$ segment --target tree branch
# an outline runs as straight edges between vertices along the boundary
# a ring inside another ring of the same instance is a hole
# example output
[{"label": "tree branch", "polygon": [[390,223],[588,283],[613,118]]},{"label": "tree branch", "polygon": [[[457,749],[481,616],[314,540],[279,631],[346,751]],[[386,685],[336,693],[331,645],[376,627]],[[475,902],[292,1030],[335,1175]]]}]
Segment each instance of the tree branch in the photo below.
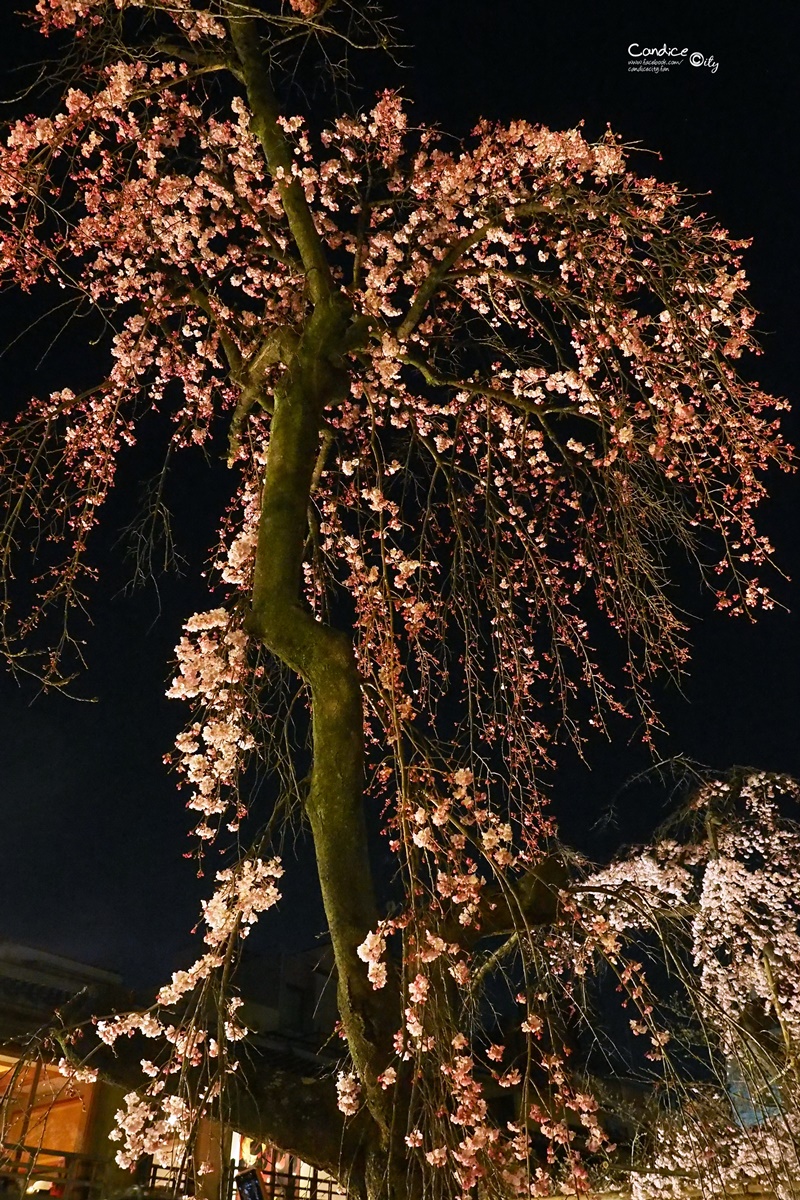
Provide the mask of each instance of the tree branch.
[{"label": "tree branch", "polygon": [[495,400],[540,418],[555,414],[578,416],[590,419],[587,415],[578,411],[577,406],[552,406],[544,407],[515,392],[490,386],[440,375],[427,362],[415,355],[405,354],[400,357],[400,361],[418,370],[429,384],[438,387],[451,387],[457,390]]},{"label": "tree branch", "polygon": [[242,390],[230,423],[228,441],[228,466],[232,465],[240,450],[242,433],[252,408],[257,404],[271,411],[273,407],[266,396],[263,384],[263,375],[267,367],[279,363],[288,364],[299,340],[297,334],[288,326],[279,326],[268,331],[259,348],[247,361],[242,363],[238,373],[234,376],[241,385]]},{"label": "tree branch", "polygon": [[[398,339],[402,341],[408,337],[422,318],[430,301],[452,268],[466,251],[483,240],[492,228],[496,228],[502,218],[502,214],[498,214],[498,218],[487,222],[453,243],[442,259],[436,262],[420,286],[408,312],[397,332]],[[551,213],[551,209],[544,205],[532,202],[515,206],[512,211],[515,216],[527,216],[543,213]]]},{"label": "tree branch", "polygon": [[251,125],[261,144],[271,173],[278,183],[287,220],[305,270],[310,296],[315,305],[329,298],[333,292],[333,285],[325,251],[299,181],[293,175],[293,158],[278,120],[279,111],[261,50],[257,22],[252,16],[242,16],[234,11],[234,6],[229,2],[226,7],[230,32],[242,69],[250,107],[253,115]]},{"label": "tree branch", "polygon": [[331,1079],[301,1074],[299,1064],[296,1072],[277,1068],[269,1062],[268,1052],[258,1052],[252,1055],[244,1078],[230,1100],[230,1120],[240,1132],[275,1145],[345,1182],[354,1170],[359,1173],[358,1161],[365,1132],[363,1119],[346,1121],[336,1106],[336,1094]]}]

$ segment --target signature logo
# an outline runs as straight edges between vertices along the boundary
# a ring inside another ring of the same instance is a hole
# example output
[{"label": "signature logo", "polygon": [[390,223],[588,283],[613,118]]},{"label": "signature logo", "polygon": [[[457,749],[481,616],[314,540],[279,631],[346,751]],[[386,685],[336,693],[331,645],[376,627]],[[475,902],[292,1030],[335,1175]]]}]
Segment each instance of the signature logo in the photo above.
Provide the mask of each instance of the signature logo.
[{"label": "signature logo", "polygon": [[697,68],[706,68],[713,74],[717,72],[719,64],[712,54],[707,55],[699,51],[690,51],[689,47],[670,46],[666,42],[659,46],[647,46],[633,41],[628,47],[629,71],[639,72],[660,73],[668,72],[671,68],[682,66],[687,59],[691,66]]}]

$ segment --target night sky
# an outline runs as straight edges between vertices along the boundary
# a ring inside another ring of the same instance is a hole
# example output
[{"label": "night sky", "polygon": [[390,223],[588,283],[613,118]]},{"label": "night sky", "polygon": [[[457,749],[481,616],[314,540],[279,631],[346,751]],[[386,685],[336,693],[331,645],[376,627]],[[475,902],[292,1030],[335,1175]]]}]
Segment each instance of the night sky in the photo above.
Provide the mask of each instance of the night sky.
[{"label": "night sky", "polygon": [[[674,179],[695,193],[713,193],[697,202],[739,237],[754,237],[746,261],[766,355],[745,368],[774,394],[796,396],[798,236],[798,19],[789,2],[584,5],[475,0],[403,3],[406,71],[389,79],[415,101],[414,116],[465,134],[479,117],[522,118],[564,129],[584,119],[588,137],[600,136],[608,123],[626,139],[662,153],[663,162],[642,157],[641,170]],[[0,935],[120,971],[134,984],[154,983],[190,956],[189,936],[205,886],[186,859],[189,817],[161,761],[186,713],[162,697],[180,624],[195,605],[204,548],[194,544],[190,507],[177,514],[193,564],[184,577],[125,598],[125,569],[116,559],[96,597],[89,673],[79,687],[93,703],[37,694],[2,675]],[[713,614],[708,601],[690,588],[685,603],[698,616],[692,634],[696,654],[683,694],[664,693],[661,708],[671,738],[659,748],[721,768],[737,763],[800,773],[800,653],[800,602],[796,584],[776,579],[775,592],[793,612],[773,611],[755,626]],[[623,787],[649,760],[624,727],[619,741],[589,747],[591,771],[567,757],[553,784],[564,835],[589,848],[588,828],[614,804],[625,838],[642,837],[661,813],[662,793]],[[76,330],[37,368],[41,348],[30,337],[2,358],[4,406],[15,407],[33,390],[77,384],[91,354]],[[287,899],[264,936],[265,948],[309,944],[323,922],[305,868],[286,880]],[[778,477],[762,519],[786,574],[800,580],[799,479]],[[718,64],[717,70],[685,63],[663,74],[629,73],[627,47],[683,45]],[[14,30],[13,0],[5,0],[0,18],[3,94],[13,92],[12,66],[38,52]],[[0,302],[0,345],[15,335],[15,309]],[[137,482],[131,474],[111,518],[120,525]],[[187,482],[202,480],[202,463],[188,469]],[[111,560],[115,537],[109,535],[99,551]],[[799,442],[798,415],[786,427]]]}]

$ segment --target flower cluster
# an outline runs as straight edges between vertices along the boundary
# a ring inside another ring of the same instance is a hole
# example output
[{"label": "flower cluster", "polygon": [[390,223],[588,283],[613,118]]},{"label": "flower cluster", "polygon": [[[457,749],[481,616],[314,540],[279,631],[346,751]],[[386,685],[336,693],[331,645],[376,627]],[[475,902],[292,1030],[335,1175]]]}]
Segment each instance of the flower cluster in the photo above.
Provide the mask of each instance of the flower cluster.
[{"label": "flower cluster", "polygon": [[203,917],[208,928],[205,939],[208,944],[217,948],[225,944],[238,928],[240,936],[245,936],[260,914],[276,904],[281,896],[275,882],[283,876],[283,868],[278,858],[265,862],[259,858],[245,860],[236,868],[229,868],[219,872],[217,878],[221,885],[210,900],[203,902]]},{"label": "flower cluster", "polygon": [[96,1081],[98,1077],[98,1069],[75,1064],[62,1057],[57,1064],[59,1073],[66,1078],[68,1082],[81,1083],[92,1083]]},{"label": "flower cluster", "polygon": [[237,783],[246,756],[255,746],[248,728],[248,713],[243,697],[243,684],[248,677],[246,632],[232,624],[231,616],[225,609],[219,608],[192,616],[184,627],[185,634],[177,648],[179,672],[167,693],[168,697],[193,701],[201,710],[203,718],[194,722],[176,738],[177,768],[191,789],[188,807],[202,813],[204,818],[194,831],[202,839],[213,839],[215,832],[208,819],[218,817],[234,804],[240,817]]},{"label": "flower cluster", "polygon": [[358,1112],[361,1105],[361,1089],[357,1076],[351,1072],[347,1073],[340,1071],[337,1076],[336,1085],[338,1108],[346,1116],[353,1116]]},{"label": "flower cluster", "polygon": [[174,1167],[179,1164],[191,1130],[191,1113],[185,1101],[176,1095],[165,1095],[159,1100],[141,1097],[137,1092],[130,1092],[124,1098],[125,1107],[115,1114],[116,1127],[109,1135],[112,1141],[123,1141],[123,1148],[116,1153],[116,1161],[122,1168],[131,1169],[145,1155],[151,1156],[155,1166]]}]

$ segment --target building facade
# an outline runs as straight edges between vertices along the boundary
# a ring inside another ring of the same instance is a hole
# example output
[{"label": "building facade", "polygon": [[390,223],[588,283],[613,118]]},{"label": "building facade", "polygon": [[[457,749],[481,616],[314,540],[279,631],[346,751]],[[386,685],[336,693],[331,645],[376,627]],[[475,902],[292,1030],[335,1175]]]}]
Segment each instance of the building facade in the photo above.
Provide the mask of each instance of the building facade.
[{"label": "building facade", "polygon": [[[144,1160],[133,1175],[116,1165],[111,1134],[116,1112],[123,1107],[124,1088],[103,1080],[79,1082],[60,1072],[58,1048],[53,1044],[44,1056],[33,1057],[29,1050],[36,1032],[60,1022],[71,1027],[94,1014],[132,1007],[132,997],[124,992],[119,976],[66,958],[0,940],[0,1200],[44,1195],[59,1200],[112,1200],[116,1197],[192,1195],[204,1200],[241,1196],[243,1200],[334,1200],[345,1195],[333,1179],[295,1157],[210,1121],[202,1121],[196,1135],[195,1154],[212,1168],[202,1179],[187,1179],[177,1152],[174,1167],[155,1167]],[[297,955],[251,966],[243,1017],[264,1055],[303,1062],[304,1071],[325,1069],[314,1048],[333,1025],[334,1003],[325,951]]]}]

